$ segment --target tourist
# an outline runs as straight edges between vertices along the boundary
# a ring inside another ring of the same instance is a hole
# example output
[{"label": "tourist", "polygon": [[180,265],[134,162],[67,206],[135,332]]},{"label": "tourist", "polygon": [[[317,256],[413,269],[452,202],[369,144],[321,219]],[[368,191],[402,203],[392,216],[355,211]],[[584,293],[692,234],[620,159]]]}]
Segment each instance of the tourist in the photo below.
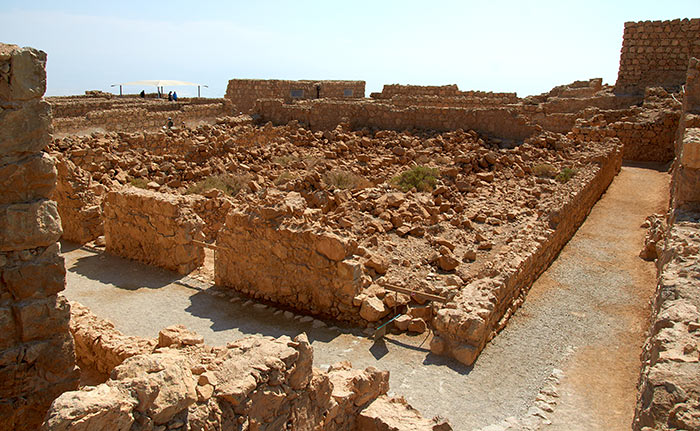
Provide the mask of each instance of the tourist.
[{"label": "tourist", "polygon": [[172,95],[172,99],[175,101],[179,100],[178,99],[178,97],[176,91],[173,91]]},{"label": "tourist", "polygon": [[173,101],[173,95],[171,90],[168,94],[168,101]]},{"label": "tourist", "polygon": [[143,89],[139,94],[141,98],[145,98],[145,92]]},{"label": "tourist", "polygon": [[174,123],[173,122],[172,118],[170,117],[168,117],[167,124],[166,124],[168,129],[170,129],[172,128]]}]

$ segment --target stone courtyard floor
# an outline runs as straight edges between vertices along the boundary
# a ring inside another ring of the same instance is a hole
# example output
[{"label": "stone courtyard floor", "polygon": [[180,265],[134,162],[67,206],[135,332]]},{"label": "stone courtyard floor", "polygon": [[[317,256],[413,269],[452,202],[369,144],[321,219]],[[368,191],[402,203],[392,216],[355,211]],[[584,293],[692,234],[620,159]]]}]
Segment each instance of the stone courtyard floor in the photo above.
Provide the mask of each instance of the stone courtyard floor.
[{"label": "stone courtyard floor", "polygon": [[[613,430],[631,428],[640,365],[639,356],[648,324],[649,302],[655,287],[655,265],[638,258],[646,231],[640,227],[648,215],[665,212],[668,202],[669,174],[646,167],[626,165],[552,266],[535,282],[525,302],[506,327],[486,348],[472,368],[429,353],[427,336],[390,335],[376,344],[358,329],[319,326],[319,322],[307,322],[271,308],[244,302],[232,303],[211,293],[217,291],[201,281],[67,243],[62,244],[67,269],[66,298],[86,304],[96,315],[110,320],[125,334],[155,338],[162,327],[181,323],[203,335],[207,344],[216,345],[249,335],[294,336],[305,331],[314,348],[315,365],[322,368],[342,360],[350,360],[355,367],[373,366],[391,371],[391,394],[402,395],[427,418],[437,415],[448,418],[455,430],[489,429]],[[550,390],[553,375],[559,383]]]}]

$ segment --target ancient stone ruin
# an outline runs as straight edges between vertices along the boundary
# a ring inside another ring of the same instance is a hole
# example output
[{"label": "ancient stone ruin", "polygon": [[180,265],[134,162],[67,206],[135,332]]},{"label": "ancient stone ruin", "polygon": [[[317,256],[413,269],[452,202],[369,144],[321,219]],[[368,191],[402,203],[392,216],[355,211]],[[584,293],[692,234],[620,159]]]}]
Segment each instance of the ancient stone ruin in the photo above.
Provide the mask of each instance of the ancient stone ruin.
[{"label": "ancient stone ruin", "polygon": [[79,304],[62,298],[65,271],[56,241],[63,239],[184,275],[197,271],[211,275],[205,281],[227,294],[344,327],[427,334],[431,354],[478,367],[477,357],[523,304],[534,281],[553,263],[626,162],[671,163],[672,180],[669,213],[651,217],[641,257],[658,262],[658,286],[642,360],[633,430],[683,430],[700,428],[698,365],[698,230],[700,202],[700,19],[626,23],[616,86],[604,85],[601,78],[573,82],[536,96],[461,90],[456,86],[389,85],[365,98],[365,81],[293,81],[232,79],[224,99],[187,99],[175,103],[89,92],[84,96],[41,99],[45,89],[44,52],[0,44],[0,224],[1,354],[0,426],[11,429],[88,430],[111,424],[111,429],[235,429],[451,430],[442,419],[426,420],[402,398],[388,396],[388,372],[340,362],[323,371],[312,367],[313,349],[306,337],[248,337],[220,346],[205,345],[203,337],[180,326],[163,328],[157,340],[126,335]]}]

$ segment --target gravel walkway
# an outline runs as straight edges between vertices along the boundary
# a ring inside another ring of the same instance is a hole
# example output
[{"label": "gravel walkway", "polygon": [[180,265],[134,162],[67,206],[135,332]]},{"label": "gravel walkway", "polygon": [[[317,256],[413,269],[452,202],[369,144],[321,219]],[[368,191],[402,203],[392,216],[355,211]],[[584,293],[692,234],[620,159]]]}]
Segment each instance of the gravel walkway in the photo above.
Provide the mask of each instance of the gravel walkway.
[{"label": "gravel walkway", "polygon": [[[505,423],[517,423],[537,412],[548,429],[629,429],[636,391],[635,386],[639,369],[638,357],[646,325],[647,303],[654,289],[654,265],[637,258],[645,232],[639,227],[647,215],[665,210],[669,176],[655,170],[626,166],[552,267],[535,283],[525,303],[503,332],[488,345],[472,369],[428,353],[426,337],[388,336],[386,342],[374,344],[356,330],[319,327],[319,322],[305,322],[276,310],[249,303],[231,303],[205,291],[195,280],[105,254],[63,243],[67,272],[66,296],[91,308],[98,315],[111,320],[123,333],[154,338],[161,327],[181,323],[203,335],[207,343],[216,345],[251,334],[275,336],[307,333],[314,347],[316,365],[322,368],[341,360],[349,360],[357,367],[373,366],[390,370],[392,393],[402,395],[426,416],[440,415],[449,419],[455,430],[472,430],[494,424],[487,429],[506,429]],[[563,371],[553,412],[532,410],[538,396],[557,368]]]}]

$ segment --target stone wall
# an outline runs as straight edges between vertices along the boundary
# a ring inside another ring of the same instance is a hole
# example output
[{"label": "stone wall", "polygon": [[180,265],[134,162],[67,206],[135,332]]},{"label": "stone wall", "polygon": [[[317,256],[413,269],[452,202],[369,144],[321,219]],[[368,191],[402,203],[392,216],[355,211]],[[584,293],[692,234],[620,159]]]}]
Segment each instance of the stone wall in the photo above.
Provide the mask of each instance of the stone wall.
[{"label": "stone wall", "polygon": [[131,187],[120,191],[110,191],[105,197],[103,206],[106,251],[124,257],[140,261],[185,274],[201,266],[204,260],[204,252],[202,247],[191,242],[204,239],[202,232],[203,222],[192,210],[192,198],[160,193]]},{"label": "stone wall", "polygon": [[[387,398],[389,373],[370,367],[364,370],[353,369],[349,362],[334,364],[327,373],[313,368],[313,349],[303,333],[295,338],[249,337],[214,347],[203,345],[203,338],[181,326],[173,326],[161,330],[157,340],[123,336],[111,323],[98,318],[77,303],[71,325],[81,341],[76,345],[79,358],[95,357],[112,359],[99,362],[110,366],[110,378],[106,383],[63,394],[52,405],[43,425],[43,430],[91,430],[95,429],[128,430],[178,429],[197,430],[245,430],[274,431],[285,429],[304,430],[381,430],[448,431],[452,429],[445,421],[425,419],[407,403]],[[388,428],[397,416],[405,418],[398,427]]]},{"label": "stone wall", "polygon": [[690,58],[700,56],[700,19],[678,19],[670,21],[655,21],[629,22],[625,24],[618,77],[615,89],[616,93],[630,93],[643,94],[645,87],[651,87],[660,86],[678,91],[685,82],[687,66]]},{"label": "stone wall", "polygon": [[217,243],[220,248],[216,255],[215,266],[216,285],[228,286],[249,296],[271,301],[309,313],[345,320],[360,322],[360,307],[353,304],[353,299],[361,291],[363,270],[361,263],[353,255],[353,244],[348,240],[321,229],[315,230],[309,227],[298,228],[285,222],[287,217],[303,215],[306,203],[299,193],[291,192],[286,194],[268,192],[269,201],[278,201],[279,205],[244,209],[235,209],[228,214],[225,225],[218,234]]},{"label": "stone wall", "polygon": [[463,108],[445,108],[429,106],[420,106],[405,108],[398,108],[391,104],[372,100],[349,101],[333,100],[317,100],[286,104],[281,99],[262,99],[257,101],[254,111],[265,121],[270,121],[277,124],[285,124],[293,120],[309,126],[311,129],[324,130],[334,129],[340,123],[349,122],[353,128],[373,127],[392,130],[425,129],[444,131],[461,129],[466,130],[473,130],[488,136],[517,141],[522,141],[535,133],[536,129],[523,117],[518,114],[517,110],[505,107],[494,107],[473,109]]},{"label": "stone wall", "polygon": [[136,97],[90,97],[74,96],[72,97],[56,97],[48,99],[56,113],[53,120],[54,132],[58,134],[69,134],[88,133],[95,130],[108,131],[138,131],[158,129],[166,125],[169,117],[177,125],[204,122],[212,122],[218,117],[230,115],[232,108],[226,99],[181,99],[177,101],[168,101],[164,99],[143,99]]},{"label": "stone wall", "polygon": [[697,369],[700,359],[700,256],[700,139],[700,62],[693,57],[689,63],[683,109],[676,147],[676,156],[672,173],[671,204],[668,220],[668,227],[663,238],[656,244],[656,250],[662,250],[657,259],[658,277],[656,295],[652,302],[651,324],[642,355],[643,362],[639,384],[639,393],[633,427],[635,431],[652,429],[659,430],[679,430],[700,429],[700,374]]},{"label": "stone wall", "polygon": [[50,105],[41,98],[45,92],[46,78],[45,71],[46,53],[34,49],[0,44],[0,306],[0,430],[33,430],[37,428],[50,404],[60,393],[77,387],[78,377],[75,367],[74,345],[68,330],[69,304],[59,292],[65,288],[65,269],[57,242],[61,234],[61,225],[55,202],[48,199],[56,183],[56,172],[52,159],[42,152],[50,140]]},{"label": "stone wall", "polygon": [[279,80],[231,79],[227,85],[226,99],[232,102],[235,109],[243,113],[249,113],[253,108],[257,99],[266,98],[276,98],[283,99],[286,103],[290,103],[294,100],[302,100],[322,98],[364,98],[365,90],[365,81],[355,81],[303,80],[299,81]]},{"label": "stone wall", "polygon": [[56,154],[56,163],[58,178],[57,185],[52,195],[58,206],[58,211],[61,218],[63,233],[61,238],[80,244],[89,242],[104,234],[101,204],[107,188],[98,182],[94,181],[89,173],[77,166],[71,161],[64,158],[61,154]]},{"label": "stone wall", "polygon": [[413,97],[430,96],[442,98],[447,98],[460,97],[504,100],[517,101],[517,93],[505,93],[478,91],[460,91],[456,84],[437,86],[404,85],[396,84],[388,84],[384,85],[381,93],[372,93],[371,97],[375,99],[393,99],[399,97]]}]

